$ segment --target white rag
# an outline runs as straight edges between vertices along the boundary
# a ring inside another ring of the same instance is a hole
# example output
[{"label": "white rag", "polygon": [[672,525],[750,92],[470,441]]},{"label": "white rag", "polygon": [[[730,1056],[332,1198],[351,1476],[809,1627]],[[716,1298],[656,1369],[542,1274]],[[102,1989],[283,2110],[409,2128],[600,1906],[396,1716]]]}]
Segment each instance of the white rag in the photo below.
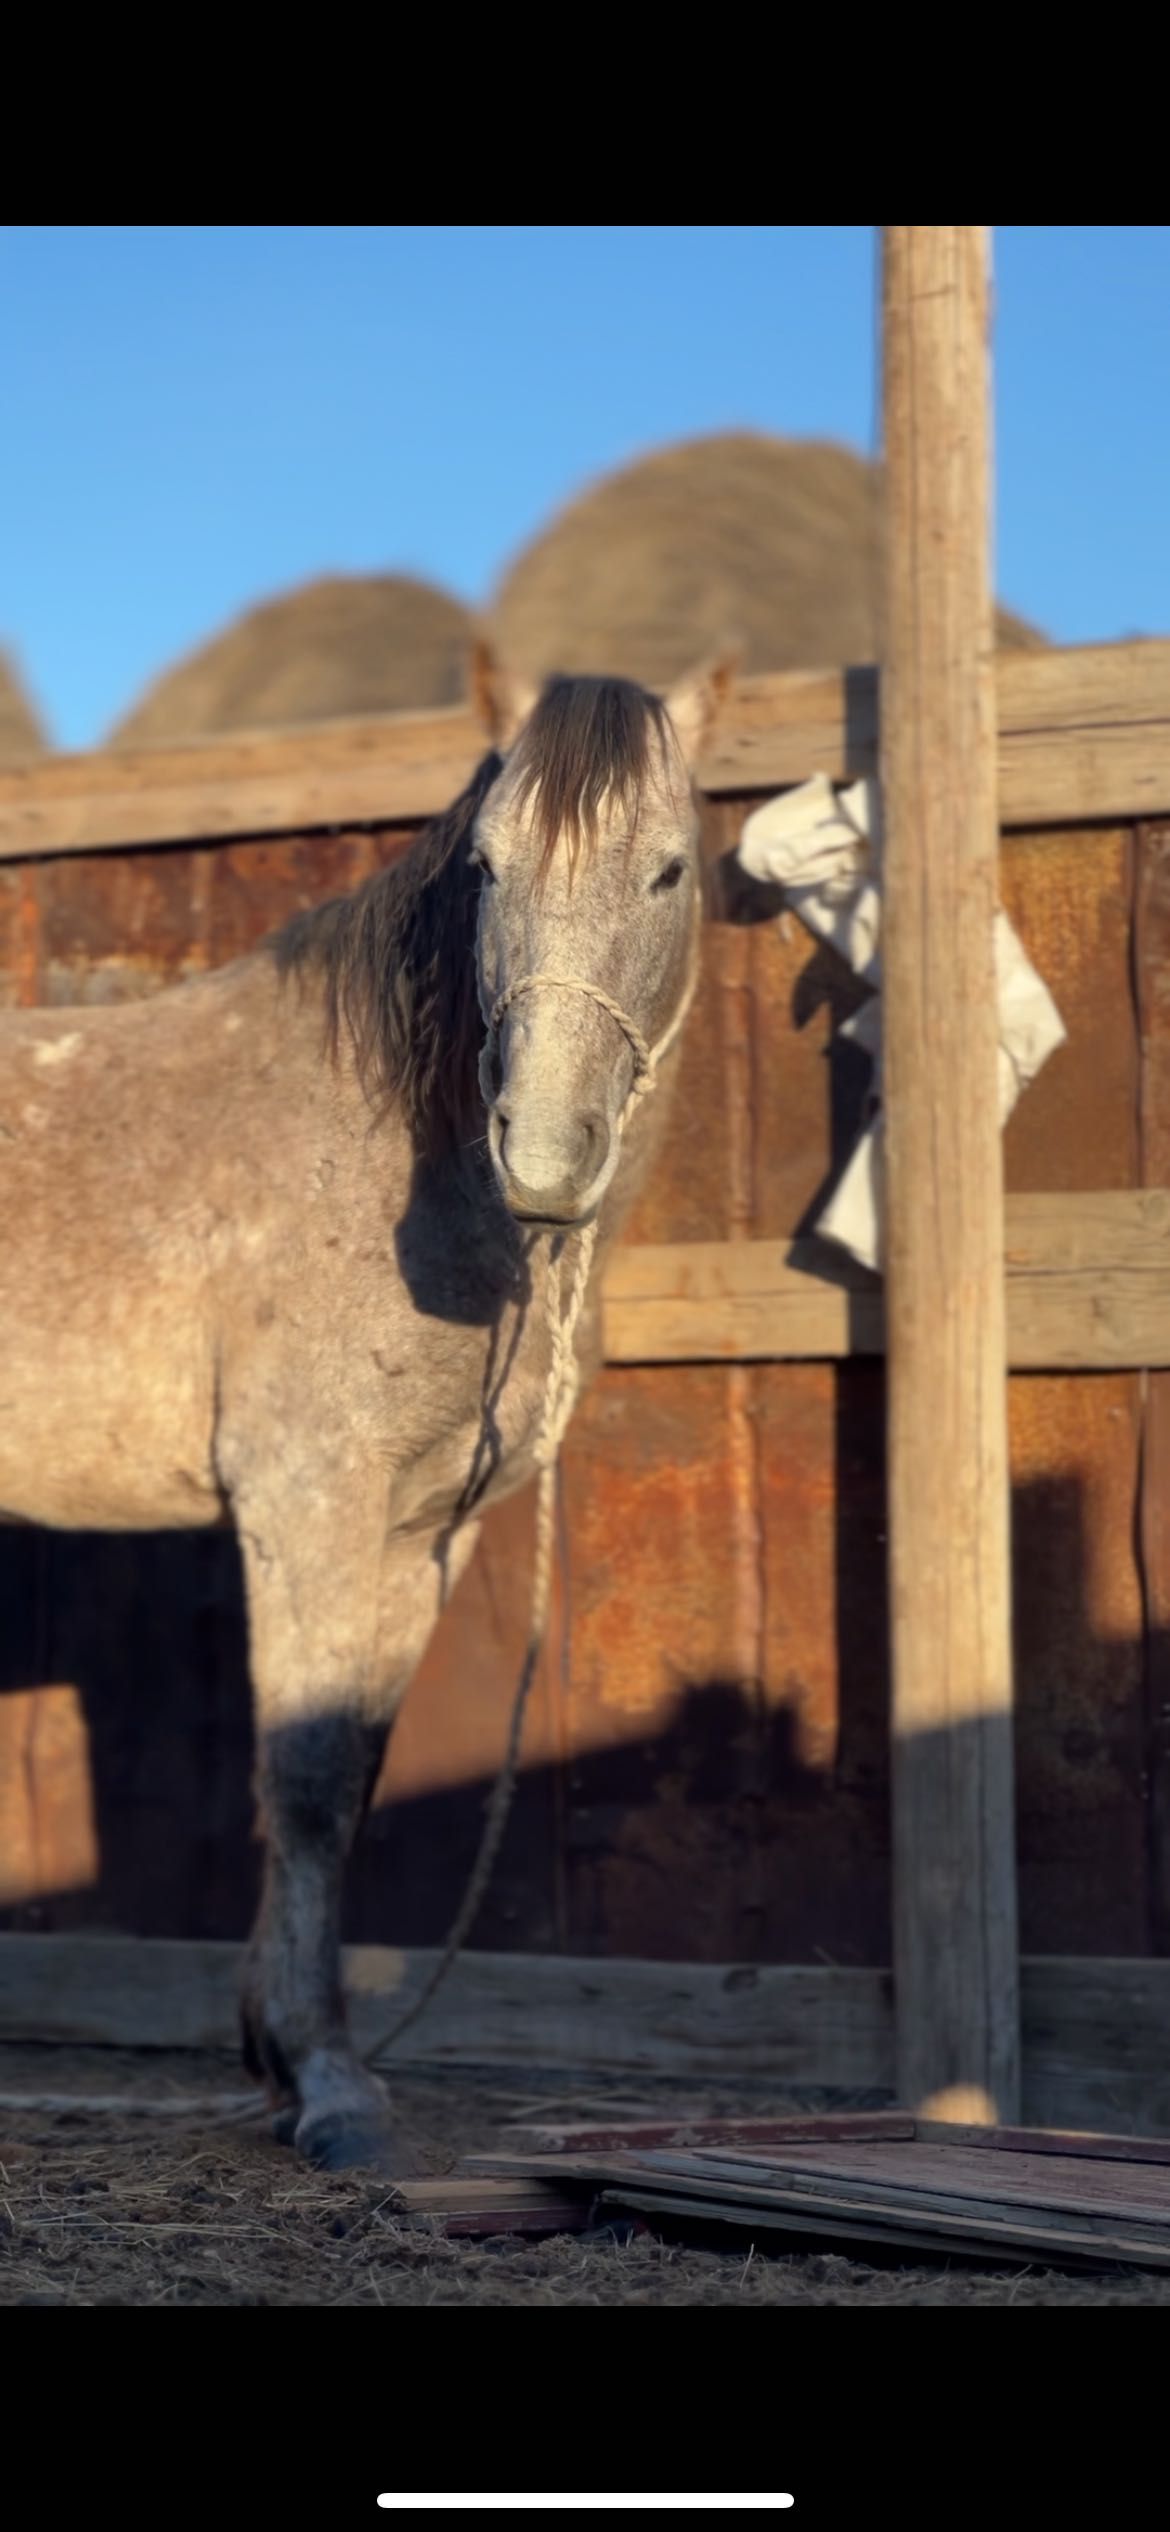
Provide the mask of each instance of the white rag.
[{"label": "white rag", "polygon": [[[878,782],[868,777],[839,793],[822,773],[760,807],[746,820],[738,848],[738,861],[754,879],[783,886],[790,904],[808,929],[831,944],[872,991],[871,999],[843,1024],[840,1033],[872,1058],[875,1075],[869,1120],[830,1201],[816,1220],[815,1231],[839,1244],[864,1266],[880,1269],[882,1261],[882,1124],[880,1106],[881,805]],[[996,912],[995,943],[999,1017],[1000,1126],[1005,1123],[1021,1093],[1067,1034],[1050,992],[1029,961],[1005,913]]]}]

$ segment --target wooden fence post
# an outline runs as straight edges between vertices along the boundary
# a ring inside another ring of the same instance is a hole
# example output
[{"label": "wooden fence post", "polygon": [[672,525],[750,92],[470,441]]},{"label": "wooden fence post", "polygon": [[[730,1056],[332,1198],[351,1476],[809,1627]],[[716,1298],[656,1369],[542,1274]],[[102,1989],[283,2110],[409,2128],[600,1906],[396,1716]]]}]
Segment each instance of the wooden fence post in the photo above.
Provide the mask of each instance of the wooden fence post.
[{"label": "wooden fence post", "polygon": [[889,1496],[893,1694],[894,1946],[899,2095],[940,2117],[1013,2121],[1019,2114],[1019,1978],[1015,1875],[1003,1207],[994,944],[998,852],[993,608],[990,569],[989,231],[978,227],[915,227],[883,230],[886,621],[881,683],[881,757],[885,816],[883,966]]}]

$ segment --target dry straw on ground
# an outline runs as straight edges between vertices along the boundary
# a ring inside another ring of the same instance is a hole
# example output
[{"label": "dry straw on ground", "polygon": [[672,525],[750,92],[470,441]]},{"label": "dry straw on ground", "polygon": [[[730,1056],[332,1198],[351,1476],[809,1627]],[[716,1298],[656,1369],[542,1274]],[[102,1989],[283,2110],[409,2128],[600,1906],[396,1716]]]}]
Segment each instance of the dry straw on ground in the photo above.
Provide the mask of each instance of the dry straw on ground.
[{"label": "dry straw on ground", "polygon": [[[396,2217],[386,2182],[367,2174],[335,2179],[314,2174],[262,2131],[200,2124],[198,2115],[170,2118],[7,2111],[0,2113],[0,2302],[11,2304],[726,2305],[1170,2303],[1170,2279],[1132,2274],[1068,2275],[1033,2269],[864,2262],[817,2252],[786,2255],[741,2241],[703,2246],[620,2229],[547,2239],[445,2240],[436,2227],[407,2227]],[[412,2076],[396,2079],[404,2122],[437,2172],[465,2153],[509,2142],[517,2119],[725,2115],[745,2107],[741,2091],[680,2095],[665,2085],[647,2086],[635,2102],[591,2076],[576,2094],[533,2076],[520,2093],[517,2077]],[[215,2096],[234,2079],[224,2062],[32,2048],[0,2051],[0,2086],[5,2093]],[[749,2104],[754,2115],[778,2115],[800,2105],[763,2093]]]}]

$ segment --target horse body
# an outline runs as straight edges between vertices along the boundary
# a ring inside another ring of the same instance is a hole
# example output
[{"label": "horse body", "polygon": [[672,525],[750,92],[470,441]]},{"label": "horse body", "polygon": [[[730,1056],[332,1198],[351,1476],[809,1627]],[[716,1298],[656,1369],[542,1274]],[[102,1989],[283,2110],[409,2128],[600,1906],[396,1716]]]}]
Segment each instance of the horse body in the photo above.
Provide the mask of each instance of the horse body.
[{"label": "horse body", "polygon": [[[372,2156],[401,2171],[382,2087],[357,2061],[346,2039],[337,1950],[341,1875],[399,1701],[474,1544],[483,1507],[532,1475],[551,1365],[546,1285],[589,1222],[598,1226],[580,1344],[586,1370],[597,1360],[601,1265],[662,1129],[664,1098],[629,1107],[632,1036],[660,1037],[684,991],[698,913],[694,816],[675,730],[639,689],[568,680],[542,740],[540,708],[407,861],[235,965],[130,1006],[6,1015],[0,1022],[0,1328],[0,1517],[111,1530],[236,1524],[244,1559],[267,1872],[245,1994],[245,2051],[305,2151],[332,2166]],[[484,1048],[484,1017],[521,982],[524,989]]]}]

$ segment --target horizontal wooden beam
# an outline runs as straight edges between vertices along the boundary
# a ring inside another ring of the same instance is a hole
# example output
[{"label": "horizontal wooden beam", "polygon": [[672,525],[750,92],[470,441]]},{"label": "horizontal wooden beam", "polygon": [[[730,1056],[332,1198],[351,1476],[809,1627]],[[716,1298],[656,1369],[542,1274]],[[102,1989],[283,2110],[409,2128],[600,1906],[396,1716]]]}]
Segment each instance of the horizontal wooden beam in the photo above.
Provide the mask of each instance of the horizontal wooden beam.
[{"label": "horizontal wooden beam", "polygon": [[[884,1343],[882,1284],[827,1243],[812,1239],[789,1242],[744,1241],[619,1248],[607,1268],[603,1315],[605,1357],[612,1364],[721,1361],[830,1359],[881,1353]],[[1009,1196],[1006,1251],[1009,1363],[1016,1370],[1156,1368],[1170,1366],[1170,1190]]]},{"label": "horizontal wooden beam", "polygon": [[[728,2085],[741,2077],[776,2089],[892,2092],[894,2081],[892,1980],[888,1970],[809,1965],[700,1965],[465,1952],[392,2063],[450,2067],[478,2065],[625,2073]],[[0,1934],[0,2041],[228,2051],[237,2049],[241,1947],[213,1942]],[[1170,2134],[1170,1960],[1036,1958],[1023,1962],[1024,2118],[1035,2125]],[[360,1945],[345,1956],[355,2038],[367,2047],[416,1995],[439,1955]]]},{"label": "horizontal wooden beam", "polygon": [[[1132,817],[1151,813],[1145,805],[1170,794],[1170,640],[999,654],[996,667],[999,740],[999,813],[1004,827]],[[875,667],[818,673],[793,673],[740,680],[700,774],[707,792],[735,792],[794,785],[818,770],[837,781],[877,771],[879,680]]]},{"label": "horizontal wooden beam", "polygon": [[247,835],[300,832],[321,827],[417,821],[451,802],[486,749],[485,736],[466,710],[332,722],[288,732],[260,732],[165,747],[43,757],[23,767],[0,769],[0,860]]},{"label": "horizontal wooden beam", "polygon": [[[464,783],[487,745],[481,728],[465,708],[407,716],[378,716],[155,748],[45,757],[0,771],[0,859],[423,819],[448,804]],[[1000,813],[1004,826],[1132,818],[1170,811],[1170,642],[1149,641],[1085,649],[1002,653],[998,662]],[[819,770],[837,781],[877,769],[878,679],[874,668],[751,677],[739,680],[699,779],[708,793],[753,792],[797,784]]]}]

